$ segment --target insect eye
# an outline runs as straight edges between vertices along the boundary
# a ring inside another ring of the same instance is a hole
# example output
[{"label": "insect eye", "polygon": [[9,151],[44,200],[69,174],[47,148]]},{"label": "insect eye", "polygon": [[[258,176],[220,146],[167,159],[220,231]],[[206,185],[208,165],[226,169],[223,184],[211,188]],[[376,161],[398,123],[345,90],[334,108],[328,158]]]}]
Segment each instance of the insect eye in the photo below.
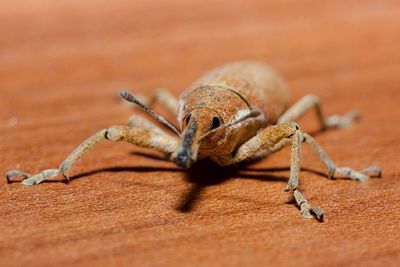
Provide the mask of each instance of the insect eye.
[{"label": "insect eye", "polygon": [[186,125],[189,123],[191,116],[191,114],[188,114],[185,121]]},{"label": "insect eye", "polygon": [[211,129],[214,129],[219,127],[220,125],[220,121],[218,117],[213,117],[212,122]]}]

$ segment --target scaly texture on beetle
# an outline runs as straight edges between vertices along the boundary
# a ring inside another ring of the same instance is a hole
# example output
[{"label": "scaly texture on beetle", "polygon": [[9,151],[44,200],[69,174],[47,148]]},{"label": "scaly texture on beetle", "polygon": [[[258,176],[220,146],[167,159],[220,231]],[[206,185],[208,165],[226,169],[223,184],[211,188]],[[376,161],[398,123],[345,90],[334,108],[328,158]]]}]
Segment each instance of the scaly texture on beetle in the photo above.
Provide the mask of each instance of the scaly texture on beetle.
[{"label": "scaly texture on beetle", "polygon": [[[359,172],[347,167],[337,167],[318,143],[309,135],[301,131],[299,125],[294,122],[310,109],[314,109],[322,129],[337,127],[347,127],[357,118],[358,113],[353,111],[341,116],[324,117],[317,96],[311,95],[306,96],[288,109],[289,93],[283,81],[275,71],[262,63],[250,61],[241,61],[224,65],[211,71],[188,87],[177,100],[165,90],[157,90],[151,98],[136,96],[126,91],[121,93],[122,98],[135,104],[177,134],[177,138],[168,134],[144,118],[134,115],[129,119],[128,126],[115,126],[101,130],[90,137],[75,149],[60,166],[59,169],[49,169],[34,175],[18,170],[11,170],[5,175],[9,183],[16,177],[21,176],[23,185],[34,185],[44,181],[57,180],[60,174],[69,180],[69,173],[75,162],[102,140],[129,142],[141,147],[156,149],[170,155],[170,159],[180,167],[189,169],[195,161],[208,158],[223,166],[234,164],[275,152],[291,144],[290,176],[285,190],[291,192],[303,216],[307,218],[314,217],[322,222],[324,214],[323,210],[312,206],[300,191],[298,182],[300,169],[301,147],[303,142],[308,143],[328,169],[328,176],[340,175],[354,180],[365,181],[371,176],[381,176],[381,169],[376,166],[369,167]],[[149,108],[157,101],[170,113],[177,117],[179,129]]]}]

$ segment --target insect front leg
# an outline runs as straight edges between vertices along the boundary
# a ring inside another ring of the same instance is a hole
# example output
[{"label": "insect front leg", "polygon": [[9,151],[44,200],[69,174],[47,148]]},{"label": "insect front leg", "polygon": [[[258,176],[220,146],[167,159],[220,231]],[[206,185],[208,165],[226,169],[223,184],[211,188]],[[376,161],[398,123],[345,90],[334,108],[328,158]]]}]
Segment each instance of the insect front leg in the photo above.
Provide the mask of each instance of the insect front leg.
[{"label": "insect front leg", "polygon": [[335,127],[349,127],[352,123],[355,120],[359,117],[359,113],[354,110],[349,112],[342,116],[334,115],[326,118],[322,112],[318,96],[312,95],[305,95],[301,100],[296,103],[285,112],[281,116],[278,120],[278,124],[295,121],[304,115],[305,112],[311,109],[315,109],[318,119],[322,128],[323,129]]},{"label": "insect front leg", "polygon": [[156,103],[158,103],[166,109],[169,114],[175,118],[177,117],[178,107],[178,101],[175,96],[172,95],[168,90],[164,89],[156,89],[154,93],[151,97],[147,97],[142,95],[136,95],[137,98],[144,104],[149,107],[155,104]]},{"label": "insect front leg", "polygon": [[33,185],[45,181],[51,181],[49,180],[57,181],[56,177],[60,174],[64,176],[65,179],[69,180],[69,173],[75,162],[87,153],[97,144],[101,141],[106,140],[115,142],[120,141],[124,141],[129,142],[141,147],[152,148],[167,153],[172,153],[175,149],[177,145],[177,140],[165,133],[160,128],[156,131],[138,127],[120,126],[114,126],[100,131],[90,137],[77,147],[66,159],[60,166],[59,169],[49,169],[34,175],[18,170],[12,170],[7,173],[6,176],[8,182],[12,181],[14,177],[21,176],[23,179],[22,183],[25,185]]},{"label": "insect front leg", "polygon": [[323,220],[323,210],[319,208],[311,206],[301,192],[299,188],[298,178],[300,170],[301,148],[303,137],[298,125],[292,122],[283,124],[270,126],[262,130],[254,137],[240,147],[236,152],[232,160],[232,163],[237,163],[253,157],[262,151],[267,151],[271,153],[280,149],[286,145],[291,144],[291,153],[290,176],[288,183],[286,187],[286,191],[290,191],[292,192],[298,206],[300,207],[302,215],[307,218],[315,216],[319,220]]},{"label": "insect front leg", "polygon": [[369,167],[359,172],[355,171],[348,167],[337,167],[318,143],[309,135],[300,131],[296,123],[284,123],[286,124],[276,125],[266,128],[260,132],[254,137],[240,147],[235,154],[231,163],[237,163],[250,158],[262,152],[272,153],[283,148],[286,145],[291,144],[291,155],[290,178],[286,188],[287,191],[292,191],[297,204],[299,206],[304,217],[308,218],[314,216],[319,220],[323,220],[323,213],[322,209],[311,206],[299,189],[298,184],[298,177],[300,169],[301,149],[301,145],[303,141],[307,142],[319,156],[328,168],[328,174],[331,178],[335,173],[356,180],[364,181],[369,179],[369,175],[381,176],[381,172],[380,168],[376,166]]}]

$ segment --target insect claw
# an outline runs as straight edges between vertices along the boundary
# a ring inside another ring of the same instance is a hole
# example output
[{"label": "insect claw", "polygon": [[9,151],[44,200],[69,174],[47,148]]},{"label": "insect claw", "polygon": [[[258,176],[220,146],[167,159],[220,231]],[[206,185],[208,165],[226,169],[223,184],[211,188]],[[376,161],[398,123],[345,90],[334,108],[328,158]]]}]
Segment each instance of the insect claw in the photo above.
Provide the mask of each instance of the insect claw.
[{"label": "insect claw", "polygon": [[300,208],[302,213],[303,217],[308,219],[312,218],[316,218],[318,221],[323,222],[324,218],[324,214],[323,209],[311,206],[307,203],[302,203]]},{"label": "insect claw", "polygon": [[68,162],[63,162],[60,167],[60,172],[67,181],[71,180],[70,179],[69,174],[70,167],[71,167],[69,162],[67,161]]},{"label": "insect claw", "polygon": [[318,221],[323,222],[324,220],[324,214],[323,209],[314,207],[311,207],[310,210],[310,212]]},{"label": "insect claw", "polygon": [[7,183],[11,183],[11,178],[14,176],[10,173],[13,171],[10,171],[6,173],[6,179]]},{"label": "insect claw", "polygon": [[369,166],[371,167],[367,167],[360,172],[366,175],[372,176],[372,175],[378,178],[380,178],[382,175],[382,171],[380,167],[378,166]]},{"label": "insect claw", "polygon": [[11,170],[6,173],[6,179],[7,183],[10,183],[14,181],[11,179],[17,176],[21,176],[23,180],[28,178],[32,175],[30,174],[20,170],[14,169],[15,170]]}]

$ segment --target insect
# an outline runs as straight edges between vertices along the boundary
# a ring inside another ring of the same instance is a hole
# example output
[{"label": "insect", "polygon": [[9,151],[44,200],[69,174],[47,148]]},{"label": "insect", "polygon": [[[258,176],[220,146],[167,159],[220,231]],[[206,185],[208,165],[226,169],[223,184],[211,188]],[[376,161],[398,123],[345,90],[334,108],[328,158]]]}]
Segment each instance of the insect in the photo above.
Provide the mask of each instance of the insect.
[{"label": "insect", "polygon": [[[342,116],[325,117],[321,110],[318,98],[309,94],[289,108],[289,92],[279,74],[262,63],[250,61],[240,61],[223,65],[211,71],[195,82],[181,94],[178,100],[165,90],[158,90],[151,98],[137,97],[127,91],[120,92],[122,98],[137,105],[175,133],[179,138],[170,135],[149,121],[137,115],[130,117],[128,126],[113,126],[99,131],[80,144],[62,163],[58,169],[49,169],[34,175],[18,170],[11,170],[6,175],[8,183],[17,176],[21,176],[23,185],[34,185],[43,181],[56,180],[59,173],[68,181],[70,171],[76,161],[102,140],[130,142],[140,147],[152,148],[166,153],[177,166],[187,169],[196,161],[207,158],[223,166],[235,164],[278,151],[286,146],[291,145],[290,176],[285,190],[291,192],[304,217],[323,220],[324,213],[322,209],[312,206],[301,192],[299,188],[298,178],[300,170],[301,148],[303,142],[309,144],[326,166],[329,178],[338,175],[348,177],[354,180],[365,181],[371,176],[381,176],[381,169],[375,165],[359,172],[347,167],[337,167],[320,145],[309,135],[301,131],[299,126],[295,121],[311,108],[315,110],[322,129],[349,126],[357,116],[357,112],[350,112]],[[149,107],[157,101],[169,112],[178,118],[179,129]]]}]

